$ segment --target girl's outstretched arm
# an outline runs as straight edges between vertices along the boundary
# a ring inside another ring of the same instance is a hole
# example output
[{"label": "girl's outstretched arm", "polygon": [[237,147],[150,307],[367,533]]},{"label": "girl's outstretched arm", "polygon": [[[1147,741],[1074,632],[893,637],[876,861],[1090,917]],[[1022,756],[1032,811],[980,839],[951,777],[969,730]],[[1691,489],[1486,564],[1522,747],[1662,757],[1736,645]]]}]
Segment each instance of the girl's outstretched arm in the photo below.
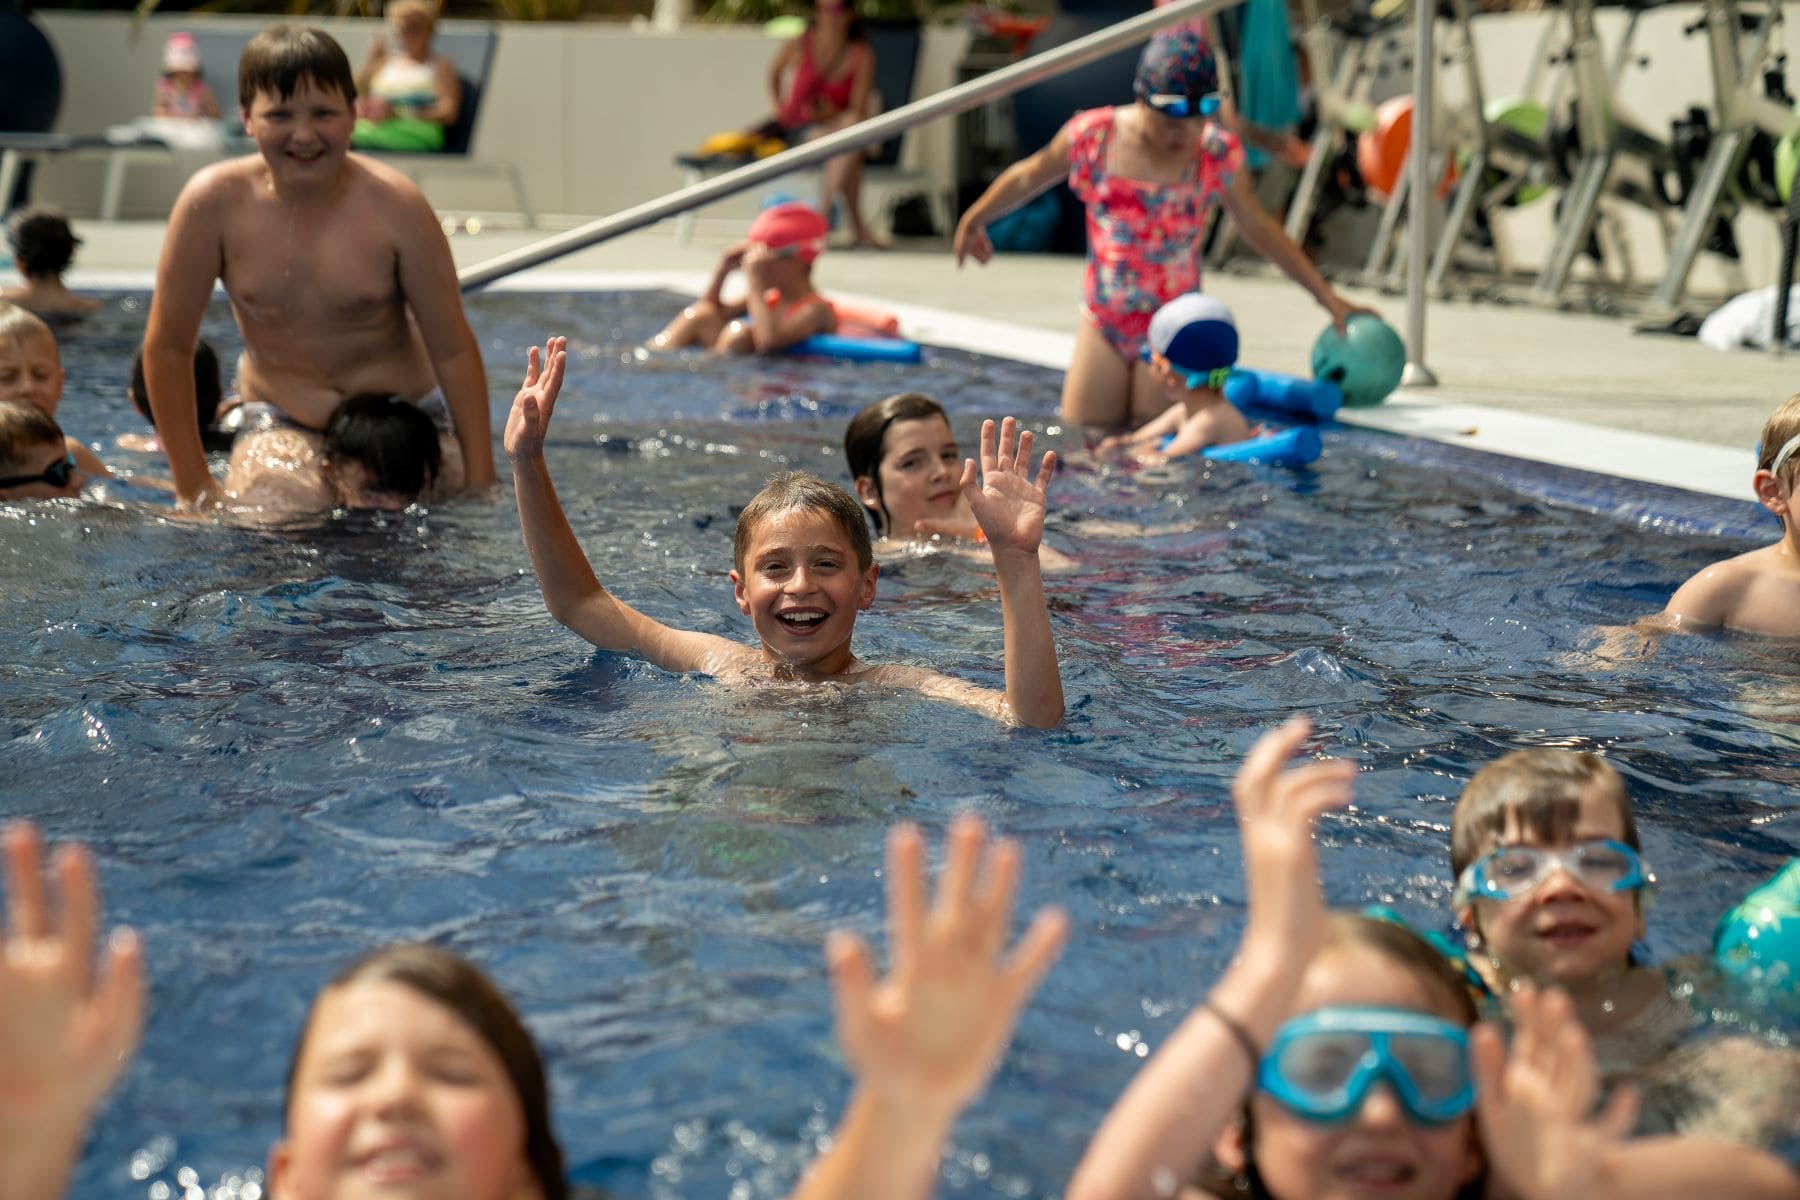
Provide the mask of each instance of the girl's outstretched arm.
[{"label": "girl's outstretched arm", "polygon": [[960,1112],[980,1093],[998,1062],[1024,1004],[1060,953],[1067,931],[1067,920],[1058,910],[1042,909],[1009,954],[1005,948],[1020,871],[1020,848],[1008,840],[987,847],[982,821],[964,815],[951,828],[945,865],[934,902],[927,909],[923,841],[916,827],[899,826],[888,841],[888,907],[892,968],[887,978],[876,980],[867,947],[851,933],[835,932],[827,944],[840,1043],[858,1083],[831,1148],[804,1179],[792,1200],[917,1200],[933,1193],[942,1150]]},{"label": "girl's outstretched arm", "polygon": [[568,522],[551,481],[543,454],[544,438],[567,369],[566,337],[550,338],[542,357],[537,347],[530,348],[525,379],[513,403],[504,432],[504,448],[512,462],[522,532],[548,610],[553,618],[602,649],[635,654],[670,672],[717,672],[724,666],[754,658],[752,649],[719,637],[665,626],[614,597],[600,585]]},{"label": "girl's outstretched arm", "polygon": [[993,258],[994,249],[986,233],[986,226],[1031,199],[1067,175],[1069,170],[1070,142],[1065,125],[1045,147],[1008,167],[961,217],[953,236],[953,255],[959,268],[968,257],[984,265]]},{"label": "girl's outstretched arm", "polygon": [[1320,814],[1350,802],[1355,764],[1341,761],[1314,762],[1286,771],[1282,769],[1311,733],[1310,722],[1296,717],[1260,738],[1241,766],[1232,788],[1240,828],[1248,890],[1248,926],[1230,968],[1138,1075],[1105,1118],[1066,1191],[1070,1200],[1157,1200],[1199,1176],[1217,1136],[1240,1108],[1253,1082],[1260,1055],[1289,1008],[1307,966],[1322,943],[1326,912],[1319,885],[1313,827]]},{"label": "girl's outstretched arm", "polygon": [[97,976],[93,969],[93,942],[101,913],[91,857],[79,846],[63,846],[53,864],[59,902],[53,919],[42,876],[42,844],[35,828],[17,823],[4,831],[8,927],[0,944],[0,1197],[4,1200],[54,1200],[65,1193],[90,1116],[124,1070],[141,1034],[144,1002],[141,949],[136,935],[121,929],[112,933]]},{"label": "girl's outstretched arm", "polygon": [[1375,311],[1362,306],[1353,305],[1338,295],[1301,248],[1288,236],[1284,227],[1265,209],[1257,198],[1248,172],[1239,170],[1232,178],[1225,192],[1225,205],[1245,240],[1256,252],[1275,265],[1292,280],[1307,290],[1330,315],[1339,333],[1345,332],[1345,320],[1351,313]]}]

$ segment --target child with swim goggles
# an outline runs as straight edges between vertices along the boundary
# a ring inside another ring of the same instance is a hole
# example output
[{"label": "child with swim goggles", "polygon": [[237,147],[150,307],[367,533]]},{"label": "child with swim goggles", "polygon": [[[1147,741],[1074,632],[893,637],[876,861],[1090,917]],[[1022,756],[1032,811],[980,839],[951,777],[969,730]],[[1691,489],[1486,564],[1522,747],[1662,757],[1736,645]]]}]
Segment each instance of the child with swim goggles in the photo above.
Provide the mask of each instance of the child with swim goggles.
[{"label": "child with swim goggles", "polygon": [[1774,544],[1708,566],[1682,585],[1672,596],[1660,617],[1646,624],[1646,632],[1723,628],[1784,638],[1800,638],[1800,526],[1795,519],[1796,489],[1800,487],[1800,394],[1784,402],[1766,422],[1759,442],[1757,467],[1752,482],[1757,501],[1780,521],[1783,535]]},{"label": "child with swim goggles", "polygon": [[1020,430],[1014,418],[982,426],[979,486],[975,459],[965,460],[958,485],[988,543],[1001,595],[1006,690],[984,689],[923,668],[865,665],[850,648],[857,616],[873,604],[878,574],[862,505],[839,487],[801,472],[776,475],[740,512],[734,539],[732,581],[739,610],[751,619],[759,645],[664,625],[613,596],[598,582],[560,506],[542,448],[566,366],[565,339],[552,338],[543,357],[532,347],[525,379],[505,428],[504,443],[513,465],[522,530],[548,609],[554,618],[600,648],[634,654],[669,672],[706,674],[739,683],[766,681],[859,683],[915,690],[1010,723],[1044,729],[1061,723],[1064,701],[1038,554],[1055,454],[1047,452],[1031,476],[1033,433]]},{"label": "child with swim goggles", "polygon": [[0,400],[0,501],[66,498],[78,495],[87,482],[74,457],[67,449],[65,436],[52,417],[35,407],[23,403]]},{"label": "child with swim goggles", "polygon": [[1476,1025],[1472,1000],[1453,969],[1428,943],[1393,923],[1325,911],[1312,827],[1325,812],[1349,804],[1355,766],[1321,760],[1283,771],[1311,734],[1309,723],[1297,718],[1258,740],[1232,784],[1245,860],[1248,915],[1243,941],[1225,974],[1139,1074],[1105,1119],[1066,1192],[1069,1199],[1242,1195],[1289,1200],[1382,1196],[1427,1200],[1502,1195],[1520,1200],[1696,1195],[1696,1176],[1662,1139],[1618,1141],[1635,1116],[1634,1097],[1625,1089],[1598,1106],[1599,1081],[1584,1034],[1565,995],[1520,985],[1510,1048],[1493,1025]]},{"label": "child with swim goggles", "polygon": [[[289,1068],[284,1131],[269,1153],[269,1193],[283,1200],[321,1200],[378,1194],[452,1200],[566,1200],[571,1194],[553,1129],[547,1073],[533,1037],[497,987],[470,962],[426,944],[387,945],[349,964],[318,993],[298,1037]],[[914,827],[897,827],[889,838],[888,870],[893,971],[878,979],[864,943],[845,931],[831,934],[826,947],[841,1046],[857,1085],[833,1143],[796,1190],[795,1200],[927,1195],[953,1123],[991,1076],[1025,1002],[1061,951],[1067,919],[1044,909],[1010,950],[1006,946],[1022,858],[1016,843],[990,843],[980,820],[964,816],[952,825],[936,897],[928,894],[923,839]],[[45,887],[38,833],[22,823],[5,830],[8,928],[0,948],[0,1198],[48,1200],[64,1195],[91,1116],[125,1070],[145,1019],[144,946],[135,932],[115,929],[93,967],[100,912],[92,858],[80,845],[63,846],[53,861],[54,887]]]},{"label": "child with swim goggles", "polygon": [[[823,251],[829,225],[819,213],[802,203],[787,200],[764,210],[752,223],[744,241],[728,249],[715,266],[704,294],[651,340],[652,349],[671,350],[697,345],[707,347],[717,354],[777,354],[810,336],[836,330],[835,309],[813,288],[812,265]],[[744,300],[728,302],[721,296],[726,279],[741,268],[748,288]]]},{"label": "child with swim goggles", "polygon": [[1241,441],[1253,436],[1254,430],[1241,411],[1226,398],[1223,389],[1238,358],[1239,337],[1231,312],[1220,300],[1192,291],[1169,301],[1152,318],[1143,355],[1152,376],[1163,389],[1169,405],[1160,415],[1132,433],[1110,436],[1099,445],[1100,451],[1123,450],[1144,465],[1157,465],[1217,445]]},{"label": "child with swim goggles", "polygon": [[1633,947],[1645,934],[1644,907],[1656,878],[1644,860],[1632,807],[1619,773],[1595,755],[1557,749],[1514,751],[1480,770],[1465,789],[1452,815],[1453,903],[1470,951],[1470,963],[1494,1001],[1505,1006],[1521,982],[1564,990],[1592,1040],[1600,1073],[1610,1082],[1630,1080],[1645,1099],[1638,1132],[1689,1135],[1657,1140],[1677,1144],[1685,1169],[1701,1173],[1710,1162],[1721,1180],[1737,1180],[1741,1195],[1791,1195],[1800,1181],[1774,1156],[1754,1148],[1800,1135],[1800,1054],[1745,1037],[1692,1039],[1700,1018],[1678,995],[1693,979],[1686,969],[1654,967],[1638,962]]},{"label": "child with swim goggles", "polygon": [[1211,206],[1222,203],[1249,244],[1314,296],[1338,324],[1355,309],[1336,293],[1256,198],[1237,138],[1212,119],[1220,86],[1213,54],[1193,29],[1160,32],[1146,47],[1138,64],[1134,104],[1076,113],[1043,149],[1008,168],[962,216],[952,246],[959,267],[967,257],[985,265],[995,253],[985,227],[1064,178],[1087,207],[1088,255],[1083,316],[1062,393],[1061,414],[1066,421],[1102,426],[1140,424],[1167,408],[1165,391],[1140,358],[1151,317],[1163,303],[1200,287],[1199,244]]}]

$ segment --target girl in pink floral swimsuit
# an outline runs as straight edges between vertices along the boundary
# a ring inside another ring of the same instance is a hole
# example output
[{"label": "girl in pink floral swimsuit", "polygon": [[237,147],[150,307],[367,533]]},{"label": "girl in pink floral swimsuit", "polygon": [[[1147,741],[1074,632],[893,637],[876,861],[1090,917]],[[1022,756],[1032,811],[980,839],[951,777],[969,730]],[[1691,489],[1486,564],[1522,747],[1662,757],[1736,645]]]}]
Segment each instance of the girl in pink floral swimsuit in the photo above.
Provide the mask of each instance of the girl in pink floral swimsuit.
[{"label": "girl in pink floral swimsuit", "polygon": [[1237,138],[1207,117],[1217,108],[1217,75],[1212,53],[1194,31],[1185,27],[1160,34],[1146,47],[1138,66],[1133,105],[1085,110],[1074,115],[1045,148],[1008,168],[964,215],[955,234],[954,251],[959,266],[966,256],[985,264],[994,254],[985,226],[1065,177],[1086,208],[1089,249],[1083,315],[1060,403],[1063,420],[1090,425],[1142,424],[1167,406],[1167,398],[1140,357],[1150,318],[1164,302],[1200,287],[1199,244],[1208,207],[1217,201],[1230,213],[1246,242],[1308,290],[1339,324],[1355,308],[1338,296],[1255,198]]}]

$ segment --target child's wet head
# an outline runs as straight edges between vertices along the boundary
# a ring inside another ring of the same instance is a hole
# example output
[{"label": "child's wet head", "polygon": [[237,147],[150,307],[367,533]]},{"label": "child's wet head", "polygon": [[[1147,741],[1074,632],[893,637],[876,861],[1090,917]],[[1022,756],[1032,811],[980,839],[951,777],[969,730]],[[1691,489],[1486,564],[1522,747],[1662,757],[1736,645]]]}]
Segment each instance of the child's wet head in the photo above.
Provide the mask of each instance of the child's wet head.
[{"label": "child's wet head", "polygon": [[566,1195],[562,1155],[551,1130],[546,1076],[535,1044],[506,999],[479,970],[454,955],[417,943],[386,947],[350,965],[317,996],[289,1067],[285,1138],[270,1155],[273,1181],[280,1194],[303,1200],[334,1194],[335,1183],[347,1174],[366,1176],[375,1184],[437,1183],[437,1190],[487,1200],[527,1195],[560,1200]]},{"label": "child's wet head", "polygon": [[879,535],[888,535],[893,525],[882,469],[895,461],[898,437],[889,437],[895,429],[928,430],[945,436],[935,439],[955,448],[945,410],[934,400],[918,392],[907,392],[889,396],[862,409],[846,429],[844,446],[847,465],[861,499]]},{"label": "child's wet head", "polygon": [[339,93],[347,107],[355,103],[356,91],[352,69],[340,44],[322,29],[294,24],[280,24],[260,32],[249,41],[239,62],[239,95],[241,108],[248,114],[260,94],[284,102],[292,98],[304,83],[322,92]]},{"label": "child's wet head", "polygon": [[27,403],[53,417],[62,397],[64,374],[55,335],[39,317],[22,307],[0,302],[0,400]]},{"label": "child's wet head", "polygon": [[734,569],[741,574],[745,571],[752,543],[761,525],[776,516],[797,511],[812,511],[825,515],[841,531],[845,541],[844,549],[853,556],[859,572],[866,572],[873,563],[873,547],[859,503],[841,488],[806,472],[786,472],[774,476],[739,514],[734,537]]}]

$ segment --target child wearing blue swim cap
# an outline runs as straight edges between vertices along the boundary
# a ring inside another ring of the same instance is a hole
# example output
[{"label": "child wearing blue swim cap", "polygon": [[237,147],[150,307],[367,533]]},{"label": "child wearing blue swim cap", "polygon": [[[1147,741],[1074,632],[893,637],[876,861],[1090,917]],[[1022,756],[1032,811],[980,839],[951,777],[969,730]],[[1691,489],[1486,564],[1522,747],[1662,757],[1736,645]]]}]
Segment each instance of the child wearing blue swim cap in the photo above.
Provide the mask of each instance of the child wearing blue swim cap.
[{"label": "child wearing blue swim cap", "polygon": [[1144,465],[1158,465],[1214,445],[1243,441],[1254,434],[1250,423],[1222,391],[1238,356],[1239,338],[1232,314],[1220,300],[1192,291],[1165,303],[1152,317],[1143,356],[1152,379],[1162,388],[1168,405],[1160,415],[1131,434],[1111,436],[1101,443],[1100,450],[1123,450]]}]

